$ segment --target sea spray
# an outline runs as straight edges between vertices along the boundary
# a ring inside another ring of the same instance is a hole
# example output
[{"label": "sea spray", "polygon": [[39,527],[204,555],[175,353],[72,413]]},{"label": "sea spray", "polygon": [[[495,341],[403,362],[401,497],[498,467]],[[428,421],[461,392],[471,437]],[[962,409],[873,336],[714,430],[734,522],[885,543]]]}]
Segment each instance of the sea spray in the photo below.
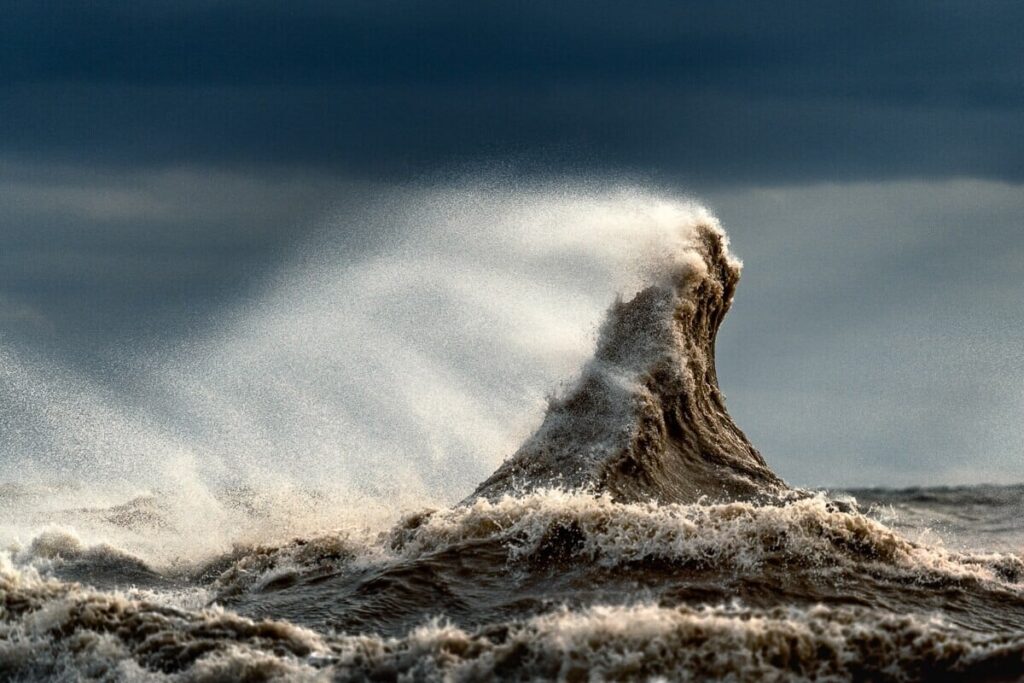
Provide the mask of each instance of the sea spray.
[{"label": "sea spray", "polygon": [[[786,487],[729,417],[714,372],[714,341],[737,284],[739,267],[715,218],[697,205],[633,190],[594,187],[524,188],[467,187],[408,191],[371,217],[392,225],[396,243],[350,260],[328,247],[296,259],[260,295],[170,357],[138,364],[133,393],[126,395],[27,357],[0,354],[4,451],[27,466],[0,489],[5,551],[0,554],[0,676],[16,680],[331,680],[632,679],[839,680],[1016,680],[1024,673],[1024,566],[1017,551],[1021,524],[1004,503],[1016,490],[875,493],[889,508]],[[971,512],[957,523],[993,541],[960,550],[937,543],[928,523],[931,501]],[[51,480],[41,481],[30,463],[43,462]],[[497,473],[453,507],[494,466]],[[985,527],[989,514],[998,515],[1000,529]]]}]

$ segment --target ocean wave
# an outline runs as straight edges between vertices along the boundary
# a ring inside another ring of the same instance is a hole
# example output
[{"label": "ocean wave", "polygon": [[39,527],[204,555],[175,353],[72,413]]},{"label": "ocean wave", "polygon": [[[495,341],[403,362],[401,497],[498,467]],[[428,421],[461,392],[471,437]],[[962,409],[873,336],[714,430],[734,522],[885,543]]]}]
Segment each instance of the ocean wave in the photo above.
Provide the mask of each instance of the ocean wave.
[{"label": "ocean wave", "polygon": [[840,509],[824,496],[796,498],[773,505],[744,502],[708,504],[617,503],[607,494],[542,490],[520,497],[508,497],[412,516],[371,542],[330,534],[241,552],[209,586],[215,601],[250,616],[285,618],[314,628],[400,634],[426,615],[443,615],[461,628],[546,613],[566,604],[577,610],[592,604],[623,604],[642,598],[667,606],[716,604],[736,597],[751,607],[769,608],[781,602],[798,607],[858,605],[884,612],[936,612],[965,628],[1024,630],[1024,562],[1015,554],[957,552],[938,545],[914,542],[855,509]]},{"label": "ocean wave", "polygon": [[96,592],[75,584],[42,578],[36,572],[13,569],[9,562],[0,567],[0,677],[9,680],[211,680],[263,680],[300,674],[310,669],[303,659],[331,650],[316,633],[284,622],[254,621],[217,608],[192,611],[112,592]]},{"label": "ocean wave", "polygon": [[186,611],[25,575],[6,567],[0,574],[0,671],[7,679],[212,681],[217,680],[538,680],[689,680],[713,678],[739,680],[855,680],[904,681],[938,677],[948,680],[1002,680],[1024,667],[1024,637],[1020,633],[982,634],[958,627],[935,616],[885,613],[854,607],[828,607],[753,609],[734,604],[711,607],[666,607],[653,604],[595,605],[579,610],[563,609],[517,621],[494,623],[470,630],[439,620],[429,621],[398,637],[321,634],[276,620],[253,621],[221,609]]},{"label": "ocean wave", "polygon": [[[325,495],[268,477],[265,486],[206,486],[191,450],[173,464],[187,473],[180,484],[141,494],[134,487],[89,501],[89,490],[76,490],[73,505],[63,489],[0,486],[0,508],[24,515],[5,523],[5,537],[21,541],[0,555],[0,679],[213,681],[286,679],[529,680],[620,680],[647,679],[820,680],[1019,679],[1024,668],[1024,561],[1015,553],[959,551],[909,537],[854,502],[789,488],[772,470],[727,413],[714,366],[714,343],[741,273],[717,221],[701,212],[667,206],[655,212],[653,227],[672,246],[631,298],[614,302],[601,329],[594,357],[563,396],[552,398],[539,429],[461,504],[421,511],[400,520],[387,486],[359,496],[344,487]],[[920,506],[1000,505],[1012,516],[1004,491],[904,494]],[[407,471],[392,459],[380,459],[389,478]]]},{"label": "ocean wave", "polygon": [[978,681],[1018,670],[1024,660],[1024,638],[1018,634],[995,636],[973,634],[928,617],[905,615],[881,615],[854,608],[830,608],[751,610],[738,607],[670,608],[642,604],[626,606],[593,606],[578,612],[565,610],[516,623],[470,632],[439,622],[419,627],[400,639],[349,638],[338,642],[341,651],[334,666],[341,677],[359,678],[402,674],[414,679],[468,681],[496,678],[511,680],[683,680],[722,679],[759,681],[770,680],[850,680],[905,681],[937,676]]},{"label": "ocean wave", "polygon": [[610,496],[547,489],[520,497],[505,496],[495,502],[482,498],[469,505],[457,507],[420,518],[413,528],[398,527],[390,540],[408,558],[472,540],[497,539],[507,546],[509,562],[520,562],[540,554],[551,555],[551,542],[561,542],[572,557],[608,567],[653,560],[704,566],[722,566],[754,573],[766,563],[783,563],[792,568],[828,567],[843,563],[906,572],[921,578],[980,581],[1019,586],[1024,577],[1024,563],[1016,555],[995,553],[957,553],[944,548],[914,543],[877,521],[855,511],[839,511],[823,494],[771,505],[742,502],[707,504],[616,503]]},{"label": "ocean wave", "polygon": [[915,542],[873,517],[846,505],[838,505],[824,494],[780,500],[775,504],[749,502],[681,504],[616,502],[608,493],[546,489],[516,497],[480,498],[470,504],[412,514],[389,530],[375,534],[367,529],[326,532],[275,544],[236,544],[232,550],[195,563],[156,568],[132,553],[107,543],[87,544],[70,529],[51,526],[14,550],[11,561],[65,579],[82,580],[101,587],[163,587],[182,582],[203,585],[225,600],[244,592],[275,590],[301,579],[330,573],[407,563],[463,546],[486,544],[499,546],[506,564],[526,569],[539,563],[570,561],[610,570],[651,562],[683,567],[726,570],[754,575],[766,568],[783,566],[806,573],[847,567],[885,577],[933,584],[972,582],[992,584],[1016,591],[1024,584],[1024,560],[1012,553],[959,552],[937,544]]},{"label": "ocean wave", "polygon": [[308,539],[296,539],[284,545],[240,548],[225,558],[231,560],[212,582],[211,588],[222,601],[244,592],[272,590],[291,585],[300,577],[307,579],[311,576],[339,571],[357,561],[365,563],[382,554],[371,546],[355,541],[347,534],[340,532],[336,534],[327,534]]},{"label": "ocean wave", "polygon": [[565,396],[550,400],[543,423],[529,439],[463,502],[553,487],[605,491],[618,500],[690,503],[709,496],[722,500],[749,499],[780,494],[788,489],[729,416],[716,377],[714,348],[718,330],[731,306],[742,264],[730,254],[726,235],[714,219],[677,224],[678,250],[669,267],[648,274],[648,285],[628,301],[618,300],[610,307],[602,326],[594,356]]}]

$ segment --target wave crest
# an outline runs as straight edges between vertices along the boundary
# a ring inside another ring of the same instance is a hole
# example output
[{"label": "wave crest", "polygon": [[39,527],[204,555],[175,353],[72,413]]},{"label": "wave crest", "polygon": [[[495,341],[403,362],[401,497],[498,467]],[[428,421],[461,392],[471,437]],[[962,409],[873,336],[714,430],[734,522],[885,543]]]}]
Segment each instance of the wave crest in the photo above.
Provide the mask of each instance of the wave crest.
[{"label": "wave crest", "polygon": [[392,541],[407,558],[421,555],[449,546],[487,538],[506,544],[510,562],[520,561],[548,551],[553,538],[571,544],[571,555],[608,567],[655,560],[680,564],[725,567],[754,573],[766,563],[808,568],[871,564],[934,579],[987,581],[1015,585],[1024,580],[1024,563],[1014,555],[956,553],[944,548],[913,543],[886,526],[854,510],[841,511],[823,494],[771,505],[742,502],[703,504],[618,503],[607,493],[599,495],[547,489],[520,497],[506,496],[494,501],[482,497],[471,504],[428,515],[411,528],[398,527]]},{"label": "wave crest", "polygon": [[466,500],[555,486],[606,491],[620,501],[656,499],[665,502],[693,502],[705,496],[721,499],[762,497],[777,494],[787,489],[730,418],[717,382],[714,347],[718,330],[731,305],[741,266],[729,253],[727,238],[715,221],[677,224],[682,244],[673,267],[627,302],[617,301],[607,313],[594,357],[567,396],[551,401],[543,423],[531,438]]},{"label": "wave crest", "polygon": [[1024,640],[1019,633],[980,634],[931,617],[885,613],[854,607],[827,607],[755,609],[725,605],[699,608],[658,606],[654,604],[596,605],[576,611],[565,608],[530,618],[468,630],[436,619],[390,639],[374,635],[323,635],[279,621],[254,621],[220,610],[186,611],[108,593],[101,594],[20,574],[7,567],[0,570],[0,594],[5,608],[0,613],[0,673],[9,678],[48,678],[57,680],[155,678],[172,681],[393,679],[466,681],[496,678],[515,680],[628,680],[658,678],[673,680],[724,678],[741,681],[851,679],[903,681],[940,677],[944,680],[996,680],[1024,665]]}]

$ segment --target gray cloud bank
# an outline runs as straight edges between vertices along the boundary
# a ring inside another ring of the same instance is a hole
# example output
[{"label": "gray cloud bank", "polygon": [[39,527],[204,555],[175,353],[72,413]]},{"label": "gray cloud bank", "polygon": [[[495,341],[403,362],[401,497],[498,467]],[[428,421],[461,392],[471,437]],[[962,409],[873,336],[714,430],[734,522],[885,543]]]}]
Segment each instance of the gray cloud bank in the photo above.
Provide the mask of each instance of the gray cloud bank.
[{"label": "gray cloud bank", "polygon": [[593,169],[642,172],[699,185],[967,175],[1020,180],[1024,150],[1019,122],[1024,104],[1024,9],[1015,2],[894,2],[540,3],[292,2],[62,3],[61,8],[21,0],[7,7],[0,21],[0,110],[0,155],[15,159],[122,165],[207,164],[285,164],[388,177],[407,176],[464,162],[515,157],[537,172]]},{"label": "gray cloud bank", "polygon": [[1019,417],[1024,404],[1024,352],[1018,339],[1024,326],[1024,187],[1013,184],[965,180],[944,182],[867,183],[737,191],[706,197],[718,212],[747,264],[733,310],[719,341],[719,374],[733,414],[782,474],[802,484],[897,485],[1020,481],[1024,476],[1024,426]]}]

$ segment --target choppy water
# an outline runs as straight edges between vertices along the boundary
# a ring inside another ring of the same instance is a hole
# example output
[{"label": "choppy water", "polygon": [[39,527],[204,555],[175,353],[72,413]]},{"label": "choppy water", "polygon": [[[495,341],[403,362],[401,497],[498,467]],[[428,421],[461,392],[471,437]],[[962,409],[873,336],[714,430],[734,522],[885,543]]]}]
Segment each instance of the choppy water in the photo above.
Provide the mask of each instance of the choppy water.
[{"label": "choppy water", "polygon": [[[111,545],[88,545],[58,527],[70,513],[50,512],[55,526],[11,553],[0,574],[3,610],[0,667],[5,677],[215,680],[240,677],[415,679],[551,678],[701,678],[711,676],[909,680],[932,674],[969,680],[1019,676],[1024,656],[1024,565],[1018,557],[1024,521],[1018,513],[1020,486],[857,492],[838,495],[838,508],[825,493],[777,504],[733,503],[707,504],[616,503],[607,495],[542,491],[435,512],[379,530],[351,527],[275,544],[246,546],[190,564],[160,566]],[[158,497],[91,512],[120,537],[175,532],[161,516]],[[970,543],[942,536],[952,510],[971,506],[956,528]]]},{"label": "choppy water", "polygon": [[[264,479],[262,486],[224,482],[201,487],[102,486],[99,479],[51,476],[48,483],[12,480],[0,486],[4,551],[0,556],[0,678],[7,680],[537,680],[1024,680],[1024,521],[1020,486],[810,492],[790,487],[778,477],[727,414],[714,367],[714,341],[741,274],[722,231],[708,214],[658,210],[656,220],[670,222],[672,254],[657,261],[637,294],[610,307],[592,358],[561,394],[550,399],[544,419],[530,438],[459,504],[424,507],[370,488]],[[46,396],[45,385],[8,372],[7,378]],[[79,419],[74,433],[96,435]]]}]

